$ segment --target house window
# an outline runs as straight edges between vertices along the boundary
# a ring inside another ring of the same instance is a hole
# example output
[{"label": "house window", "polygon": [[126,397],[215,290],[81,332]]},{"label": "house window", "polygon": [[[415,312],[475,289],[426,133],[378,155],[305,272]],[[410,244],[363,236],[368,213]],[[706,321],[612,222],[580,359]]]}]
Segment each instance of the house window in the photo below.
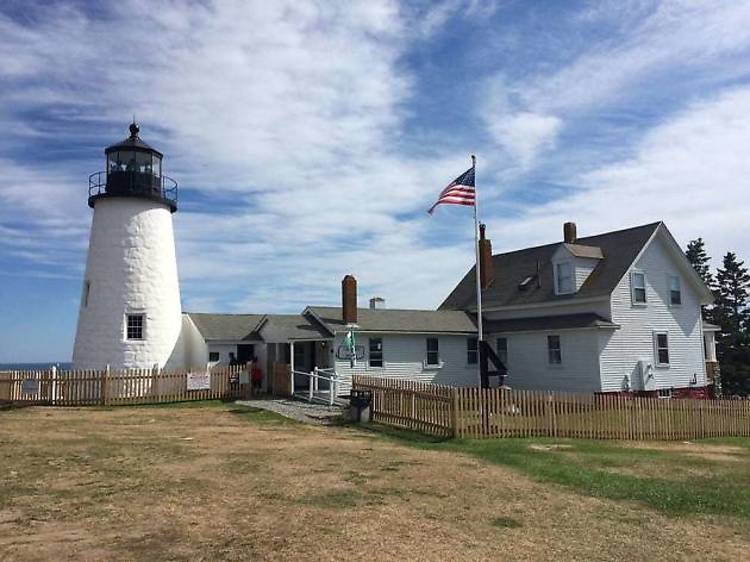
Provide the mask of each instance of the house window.
[{"label": "house window", "polygon": [[503,365],[507,367],[508,361],[508,349],[507,338],[503,337],[499,337],[496,342],[496,346],[497,354],[499,358]]},{"label": "house window", "polygon": [[468,337],[467,340],[467,364],[472,365],[476,365],[478,362],[478,338],[474,337]]},{"label": "house window", "polygon": [[438,338],[426,338],[426,364],[431,366],[435,366],[440,364],[439,352],[439,342]]},{"label": "house window", "polygon": [[676,276],[669,276],[670,302],[671,305],[678,305],[682,304],[681,295],[681,289],[680,278]]},{"label": "house window", "polygon": [[654,336],[657,366],[669,366],[670,363],[668,335],[666,332],[657,332]]},{"label": "house window", "polygon": [[209,362],[219,362],[220,360],[220,353],[215,351],[211,352],[209,352]]},{"label": "house window", "polygon": [[657,394],[659,399],[671,399],[673,395],[672,389],[671,388],[668,388],[664,389],[658,389]]},{"label": "house window", "polygon": [[638,271],[633,271],[631,276],[632,298],[632,302],[635,304],[644,304],[647,302],[646,291],[646,278],[645,273]]},{"label": "house window", "polygon": [[369,367],[383,367],[383,345],[382,338],[369,338]]},{"label": "house window", "polygon": [[556,270],[557,294],[565,294],[574,292],[573,266],[571,262],[564,262],[556,264]]},{"label": "house window", "polygon": [[140,340],[144,339],[144,314],[127,314],[127,320],[126,335],[128,340]]},{"label": "house window", "polygon": [[551,365],[561,365],[562,363],[561,349],[560,336],[553,335],[547,336],[548,356],[548,363]]}]

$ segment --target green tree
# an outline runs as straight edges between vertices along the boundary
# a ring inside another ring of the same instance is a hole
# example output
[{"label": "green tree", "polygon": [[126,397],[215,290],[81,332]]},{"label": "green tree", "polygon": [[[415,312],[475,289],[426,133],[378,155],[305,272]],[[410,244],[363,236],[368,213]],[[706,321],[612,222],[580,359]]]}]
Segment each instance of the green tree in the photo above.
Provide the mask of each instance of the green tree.
[{"label": "green tree", "polygon": [[712,320],[721,327],[717,348],[720,364],[723,393],[730,395],[750,395],[750,338],[747,334],[750,330],[750,310],[748,310],[748,302],[750,295],[750,274],[742,261],[738,260],[734,253],[729,252],[723,257],[722,267],[717,269],[714,292],[715,302],[712,312]]},{"label": "green tree", "polygon": [[698,239],[692,240],[688,243],[685,255],[692,265],[696,272],[700,275],[704,282],[708,287],[712,288],[714,284],[714,279],[709,267],[710,259],[705,250],[705,244],[701,236]]},{"label": "green tree", "polygon": [[721,337],[725,346],[725,351],[738,348],[747,344],[747,330],[750,325],[750,312],[748,308],[748,298],[750,294],[750,274],[742,261],[738,260],[736,254],[729,252],[723,258],[722,267],[717,269],[715,291],[715,311],[714,318],[719,324],[722,330]]}]

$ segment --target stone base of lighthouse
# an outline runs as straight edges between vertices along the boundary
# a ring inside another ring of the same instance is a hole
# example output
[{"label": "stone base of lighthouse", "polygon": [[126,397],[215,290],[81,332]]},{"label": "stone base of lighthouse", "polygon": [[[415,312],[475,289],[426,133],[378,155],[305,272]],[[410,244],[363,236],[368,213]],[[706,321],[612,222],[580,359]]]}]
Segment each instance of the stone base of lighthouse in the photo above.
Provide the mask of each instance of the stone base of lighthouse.
[{"label": "stone base of lighthouse", "polygon": [[[108,364],[112,369],[180,367],[183,362],[178,344],[182,322],[181,308],[174,239],[172,215],[168,206],[160,202],[128,197],[103,197],[95,201],[86,269],[73,357],[73,369],[104,369]],[[142,330],[128,330],[128,318],[135,325],[141,317]]]}]

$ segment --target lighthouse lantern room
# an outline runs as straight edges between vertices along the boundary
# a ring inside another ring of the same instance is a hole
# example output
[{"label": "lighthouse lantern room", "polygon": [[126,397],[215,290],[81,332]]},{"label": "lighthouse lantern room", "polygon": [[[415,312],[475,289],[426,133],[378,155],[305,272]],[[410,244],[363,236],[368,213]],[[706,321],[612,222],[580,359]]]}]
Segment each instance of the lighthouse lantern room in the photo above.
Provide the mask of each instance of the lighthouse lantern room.
[{"label": "lighthouse lantern room", "polygon": [[177,183],[162,173],[163,154],[145,143],[139,136],[139,126],[133,122],[128,138],[105,149],[106,170],[92,174],[89,178],[88,205],[94,209],[73,356],[74,369],[102,369],[108,367],[119,369],[181,366],[182,360],[179,342],[182,319],[175,250],[172,215],[177,209]]}]

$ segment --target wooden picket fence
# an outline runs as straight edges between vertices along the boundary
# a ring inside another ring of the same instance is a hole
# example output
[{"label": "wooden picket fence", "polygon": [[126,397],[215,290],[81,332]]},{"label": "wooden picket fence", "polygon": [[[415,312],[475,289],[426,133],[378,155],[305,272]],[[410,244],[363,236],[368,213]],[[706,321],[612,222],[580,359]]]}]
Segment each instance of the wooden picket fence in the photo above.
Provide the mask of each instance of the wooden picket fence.
[{"label": "wooden picket fence", "polygon": [[[15,405],[83,406],[102,406],[152,404],[217,399],[234,399],[246,396],[250,386],[241,382],[242,367],[218,367],[220,368],[165,371],[139,370],[111,371],[60,371],[54,370],[0,372],[0,403],[9,403]],[[189,380],[193,382],[193,388],[189,389]],[[202,379],[203,384],[198,384],[196,379]]]},{"label": "wooden picket fence", "polygon": [[373,394],[372,416],[374,421],[440,436],[453,436],[461,438],[536,437],[638,440],[683,440],[711,437],[750,436],[750,400],[664,400],[616,395],[585,395],[553,392],[449,387],[409,381],[355,375],[352,380],[356,390],[370,390]]},{"label": "wooden picket fence", "polygon": [[352,378],[352,390],[371,390],[373,400],[371,408],[372,420],[377,422],[418,431],[432,435],[448,437],[455,435],[454,387],[438,385],[407,380],[384,378],[355,374]]}]

